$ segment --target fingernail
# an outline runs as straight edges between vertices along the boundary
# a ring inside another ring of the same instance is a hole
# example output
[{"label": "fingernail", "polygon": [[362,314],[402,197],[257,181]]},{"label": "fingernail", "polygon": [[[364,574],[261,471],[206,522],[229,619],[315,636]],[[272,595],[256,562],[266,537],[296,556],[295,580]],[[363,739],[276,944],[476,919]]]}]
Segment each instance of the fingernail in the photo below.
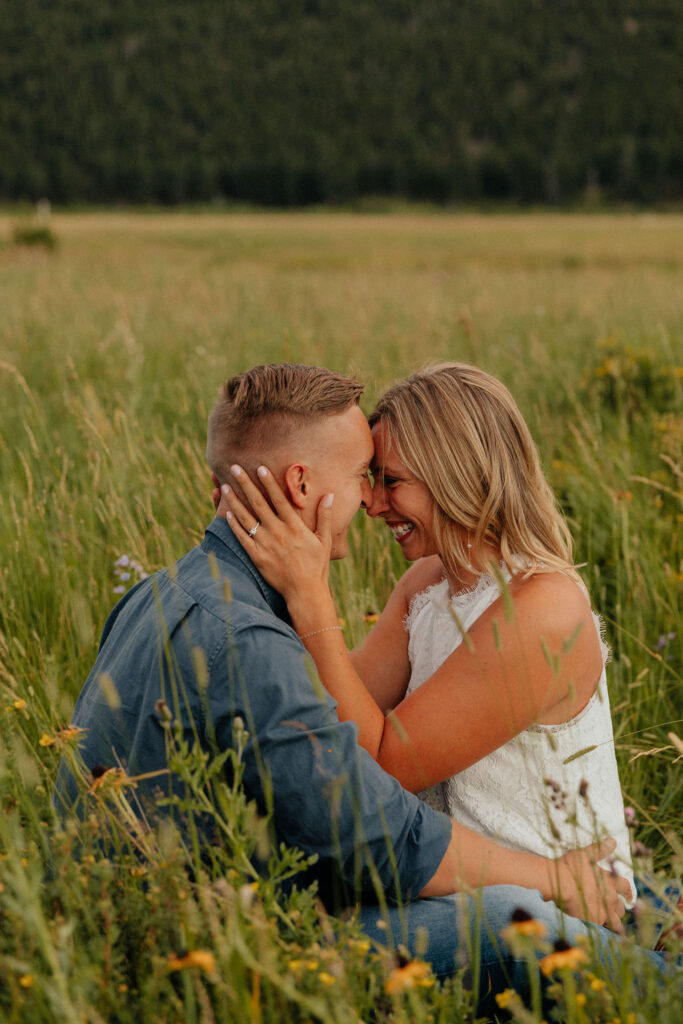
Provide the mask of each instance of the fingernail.
[{"label": "fingernail", "polygon": [[221,487],[221,492],[226,496],[230,494],[230,486],[227,484],[223,484]]},{"label": "fingernail", "polygon": [[228,510],[227,509],[225,515],[228,520],[232,520],[233,516],[233,515],[232,511]]},{"label": "fingernail", "polygon": [[334,499],[334,494],[330,493],[324,497],[322,504],[324,508],[329,508],[332,506]]},{"label": "fingernail", "polygon": [[257,473],[260,478],[264,478],[266,477],[268,472],[266,468],[267,467],[261,466],[257,468]]},{"label": "fingernail", "polygon": [[232,465],[231,468],[231,473],[235,476],[239,476],[242,472],[240,467],[237,465]]}]

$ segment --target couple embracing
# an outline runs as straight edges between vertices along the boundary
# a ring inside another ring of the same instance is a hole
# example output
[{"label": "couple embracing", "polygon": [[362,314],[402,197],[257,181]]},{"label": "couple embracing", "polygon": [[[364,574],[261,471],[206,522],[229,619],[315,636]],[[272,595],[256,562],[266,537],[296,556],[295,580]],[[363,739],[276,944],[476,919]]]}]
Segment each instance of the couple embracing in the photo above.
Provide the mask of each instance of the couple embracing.
[{"label": "couple embracing", "polygon": [[[218,511],[199,548],[129,591],[107,619],[98,656],[75,708],[73,723],[86,729],[80,751],[86,768],[122,764],[130,774],[153,775],[168,767],[163,712],[170,705],[188,738],[218,751],[230,746],[236,717],[248,723],[244,787],[272,819],[277,838],[319,856],[312,875],[331,910],[356,904],[364,929],[379,942],[427,943],[426,956],[440,978],[452,974],[467,949],[480,974],[480,992],[526,987],[524,964],[498,938],[516,908],[543,923],[551,940],[590,938],[607,970],[619,967],[621,916],[635,897],[605,679],[606,648],[572,557],[571,539],[545,480],[526,424],[504,385],[475,367],[452,363],[426,369],[388,390],[368,421],[359,408],[360,383],[328,370],[290,364],[259,366],[228,381],[209,418],[207,456],[217,484]],[[359,506],[388,525],[410,564],[361,648],[347,653],[328,583],[329,560],[345,556],[347,530]],[[74,806],[84,799],[82,786],[63,763],[57,786],[63,800]],[[159,777],[137,788],[148,812],[158,803]],[[99,684],[103,674],[115,682],[121,706],[112,710]],[[197,647],[203,652],[203,679],[197,679]]]}]

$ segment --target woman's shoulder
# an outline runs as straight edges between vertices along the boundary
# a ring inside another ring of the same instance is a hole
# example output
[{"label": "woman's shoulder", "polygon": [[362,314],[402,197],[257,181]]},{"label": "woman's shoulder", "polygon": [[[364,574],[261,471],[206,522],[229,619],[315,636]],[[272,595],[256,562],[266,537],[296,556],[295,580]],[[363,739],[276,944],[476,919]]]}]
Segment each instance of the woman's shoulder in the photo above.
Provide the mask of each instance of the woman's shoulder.
[{"label": "woman's shoulder", "polygon": [[519,575],[513,576],[509,585],[516,613],[522,615],[528,624],[534,622],[541,631],[550,635],[556,630],[565,633],[568,624],[572,623],[576,626],[594,621],[588,592],[582,583],[560,571],[539,571],[527,576]]},{"label": "woman's shoulder", "polygon": [[423,557],[417,561],[404,573],[397,586],[401,591],[408,609],[414,598],[420,593],[444,579],[443,563],[438,555]]}]

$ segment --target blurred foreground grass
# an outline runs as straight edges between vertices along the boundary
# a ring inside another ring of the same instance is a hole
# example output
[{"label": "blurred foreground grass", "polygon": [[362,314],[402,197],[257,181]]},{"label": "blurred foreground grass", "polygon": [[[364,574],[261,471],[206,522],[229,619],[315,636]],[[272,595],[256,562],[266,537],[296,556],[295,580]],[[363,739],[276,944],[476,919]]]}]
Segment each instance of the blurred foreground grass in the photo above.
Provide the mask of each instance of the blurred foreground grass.
[{"label": "blurred foreground grass", "polygon": [[[0,696],[2,823],[0,831],[0,1009],[6,1020],[369,1020],[470,1020],[468,999],[458,982],[439,990],[424,984],[390,996],[383,987],[392,965],[369,957],[357,932],[332,937],[310,894],[278,902],[278,872],[287,872],[287,855],[273,852],[272,880],[255,884],[237,851],[226,851],[222,887],[207,877],[190,884],[177,835],[158,835],[143,871],[123,817],[116,822],[123,849],[117,866],[98,854],[98,828],[58,830],[48,797],[58,755],[76,741],[63,730],[95,654],[100,629],[116,597],[115,561],[125,554],[149,572],[177,558],[199,539],[212,510],[203,450],[206,414],[223,379],[258,362],[293,360],[354,372],[367,382],[365,410],[386,384],[426,363],[451,358],[477,363],[506,381],[527,417],[549,474],[569,517],[595,605],[605,616],[615,659],[608,673],[625,802],[635,808],[647,866],[674,876],[681,871],[683,796],[681,648],[683,415],[683,216],[566,216],[133,215],[91,214],[54,217],[55,251],[11,244],[12,219],[0,217],[0,474]],[[359,516],[352,529],[352,556],[333,570],[349,642],[363,637],[366,613],[378,611],[403,565],[387,532]],[[591,1020],[648,1018],[648,1005],[632,1004],[625,984],[619,1004],[591,1007]],[[245,847],[259,829],[235,792],[229,810]],[[209,950],[214,960],[184,962],[180,951]],[[72,855],[76,839],[92,851],[79,864]],[[572,1003],[569,1019],[585,1011]]]}]

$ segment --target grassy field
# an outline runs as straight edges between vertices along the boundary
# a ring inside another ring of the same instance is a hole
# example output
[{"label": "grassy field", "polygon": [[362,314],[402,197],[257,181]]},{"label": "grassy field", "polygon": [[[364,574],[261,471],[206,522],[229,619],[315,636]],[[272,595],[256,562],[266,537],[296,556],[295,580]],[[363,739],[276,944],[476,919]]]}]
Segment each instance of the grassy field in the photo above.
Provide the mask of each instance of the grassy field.
[{"label": "grassy field", "polygon": [[[48,796],[59,756],[76,741],[64,731],[120,583],[114,563],[126,554],[148,572],[176,559],[199,539],[212,510],[203,449],[206,416],[222,379],[261,361],[320,363],[366,380],[365,410],[388,383],[430,362],[453,358],[478,364],[505,380],[526,416],[573,529],[580,561],[615,654],[608,676],[625,802],[636,810],[635,840],[651,851],[640,862],[661,874],[680,876],[683,863],[683,723],[681,661],[683,410],[683,215],[439,215],[255,214],[233,215],[96,213],[53,217],[57,248],[12,244],[15,216],[0,215],[0,551],[0,780],[4,810],[0,820],[0,1014],[6,1021],[369,1021],[472,1021],[468,998],[459,983],[384,991],[386,980],[397,977],[390,960],[370,956],[352,925],[332,941],[309,893],[278,904],[278,876],[288,871],[290,854],[272,853],[272,878],[257,883],[244,868],[240,850],[226,851],[222,884],[201,875],[190,884],[177,835],[151,836],[144,866],[131,851],[124,792],[116,790],[101,811],[122,847],[115,865],[100,853],[101,820],[62,829],[53,817]],[[334,583],[349,642],[363,637],[366,613],[378,610],[404,566],[387,533],[359,516],[352,529],[352,556],[334,569]],[[610,997],[589,987],[586,1004],[568,999],[566,1019],[648,1021],[654,1002],[632,1000],[626,983]],[[234,831],[252,849],[260,832],[237,787],[229,795]],[[172,962],[180,950],[205,951],[205,960]],[[674,998],[657,1019],[681,1020]]]}]

